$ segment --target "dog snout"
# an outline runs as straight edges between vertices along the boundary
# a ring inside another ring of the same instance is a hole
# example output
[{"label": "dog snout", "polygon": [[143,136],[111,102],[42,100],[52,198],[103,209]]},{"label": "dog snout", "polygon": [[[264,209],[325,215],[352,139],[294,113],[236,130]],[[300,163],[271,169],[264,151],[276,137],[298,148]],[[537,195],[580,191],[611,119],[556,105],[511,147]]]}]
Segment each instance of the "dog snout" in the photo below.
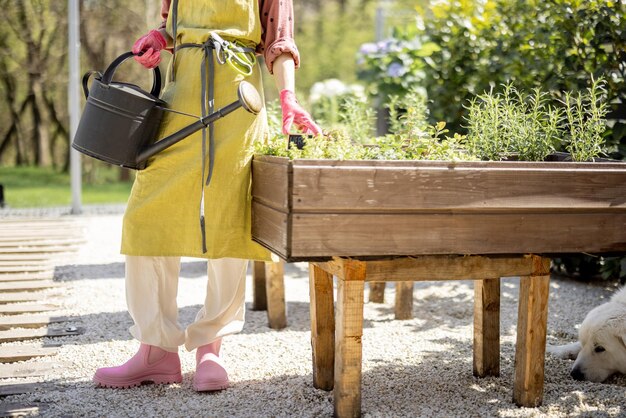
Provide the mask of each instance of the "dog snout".
[{"label": "dog snout", "polygon": [[578,381],[580,381],[585,380],[585,376],[583,372],[578,368],[576,367],[571,370],[570,375],[572,378]]}]

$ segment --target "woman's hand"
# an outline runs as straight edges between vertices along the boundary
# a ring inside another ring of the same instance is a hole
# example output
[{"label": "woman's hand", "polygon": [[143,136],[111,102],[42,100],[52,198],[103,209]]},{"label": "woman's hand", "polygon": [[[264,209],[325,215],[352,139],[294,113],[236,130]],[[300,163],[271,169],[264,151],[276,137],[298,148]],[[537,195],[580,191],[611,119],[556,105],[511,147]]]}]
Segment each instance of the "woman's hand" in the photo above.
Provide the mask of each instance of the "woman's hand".
[{"label": "woman's hand", "polygon": [[132,48],[132,53],[135,54],[134,59],[148,69],[153,69],[158,65],[161,59],[160,55],[160,51],[166,47],[167,43],[165,37],[157,30],[151,30],[149,33],[139,38],[134,44]]},{"label": "woman's hand", "polygon": [[273,65],[273,74],[278,88],[280,92],[280,100],[282,112],[283,126],[283,133],[288,134],[293,125],[304,133],[307,134],[317,135],[322,133],[320,128],[313,120],[310,115],[298,102],[294,93],[295,79],[294,75],[295,71],[295,64],[291,53],[283,53],[274,60]]},{"label": "woman's hand", "polygon": [[280,92],[280,99],[282,112],[283,128],[283,134],[289,134],[292,126],[293,125],[305,134],[317,135],[322,133],[321,129],[313,120],[308,112],[298,103],[294,92],[290,90],[284,89]]}]

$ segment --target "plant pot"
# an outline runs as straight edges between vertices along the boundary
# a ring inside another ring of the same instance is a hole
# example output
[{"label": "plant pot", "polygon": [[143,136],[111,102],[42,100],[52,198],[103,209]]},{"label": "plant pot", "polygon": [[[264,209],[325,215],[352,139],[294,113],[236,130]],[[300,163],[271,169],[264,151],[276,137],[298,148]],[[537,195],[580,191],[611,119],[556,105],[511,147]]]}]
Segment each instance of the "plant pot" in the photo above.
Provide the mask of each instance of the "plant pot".
[{"label": "plant pot", "polygon": [[506,254],[619,253],[626,252],[626,163],[614,162],[575,163],[571,162],[471,162],[291,160],[282,157],[254,156],[253,167],[252,237],[258,242],[287,261],[324,260],[334,256],[377,257],[435,254]]}]

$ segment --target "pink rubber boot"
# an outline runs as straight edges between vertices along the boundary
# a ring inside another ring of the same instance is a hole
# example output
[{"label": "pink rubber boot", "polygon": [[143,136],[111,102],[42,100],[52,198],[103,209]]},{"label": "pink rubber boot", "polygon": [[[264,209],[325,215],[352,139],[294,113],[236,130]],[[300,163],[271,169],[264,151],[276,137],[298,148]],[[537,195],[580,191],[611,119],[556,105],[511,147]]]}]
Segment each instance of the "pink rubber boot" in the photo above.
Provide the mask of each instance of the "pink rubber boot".
[{"label": "pink rubber boot", "polygon": [[[145,344],[142,343],[137,353],[129,360],[121,366],[101,368],[97,369],[93,379],[97,386],[115,388],[128,388],[138,386],[145,382],[152,382],[156,384],[161,384],[178,383],[182,382],[181,366],[179,357],[177,353],[169,352],[158,347]],[[149,363],[150,355],[152,353],[153,361]]]},{"label": "pink rubber boot", "polygon": [[200,347],[196,350],[196,373],[193,379],[193,388],[197,391],[217,391],[225,389],[229,387],[229,379],[222,360],[219,355],[221,344],[221,338],[211,343]]}]

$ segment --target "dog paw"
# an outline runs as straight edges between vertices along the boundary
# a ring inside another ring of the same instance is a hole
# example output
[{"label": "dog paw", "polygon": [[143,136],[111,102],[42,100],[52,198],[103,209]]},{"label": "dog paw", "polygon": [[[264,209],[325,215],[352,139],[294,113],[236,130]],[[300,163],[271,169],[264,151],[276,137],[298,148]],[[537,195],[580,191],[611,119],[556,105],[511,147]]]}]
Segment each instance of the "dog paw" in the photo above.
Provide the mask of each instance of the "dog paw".
[{"label": "dog paw", "polygon": [[575,360],[581,350],[581,344],[578,342],[558,346],[548,345],[546,347],[546,352],[558,358],[565,359]]}]

